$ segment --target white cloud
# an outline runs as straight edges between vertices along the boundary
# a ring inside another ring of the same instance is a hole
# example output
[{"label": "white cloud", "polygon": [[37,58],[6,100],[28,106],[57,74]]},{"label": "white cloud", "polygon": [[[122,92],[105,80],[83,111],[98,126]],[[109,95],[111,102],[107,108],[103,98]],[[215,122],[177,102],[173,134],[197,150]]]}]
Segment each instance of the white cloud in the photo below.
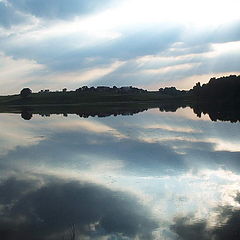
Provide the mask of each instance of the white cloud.
[{"label": "white cloud", "polygon": [[0,155],[7,155],[9,152],[14,150],[19,147],[28,147],[33,145],[37,145],[40,142],[46,139],[44,136],[40,136],[39,131],[39,129],[34,128],[34,123],[26,122],[20,119],[20,116],[9,114],[1,114],[1,129],[0,136],[1,144]]},{"label": "white cloud", "polygon": [[[82,10],[72,6],[64,8],[67,3],[62,0],[55,6],[56,0],[51,0],[49,9],[43,4],[32,1],[19,1],[11,0],[9,6],[27,20],[18,25],[13,25],[9,28],[0,28],[1,59],[4,66],[4,74],[0,85],[5,89],[4,93],[12,93],[19,90],[24,83],[29,83],[30,87],[37,90],[41,88],[74,88],[81,84],[131,85],[151,89],[155,89],[173,84],[182,89],[192,87],[197,81],[206,82],[210,77],[230,73],[236,74],[239,70],[240,49],[239,44],[239,29],[238,24],[240,20],[238,12],[239,2],[235,0],[225,1],[207,1],[195,2],[188,0],[179,1],[135,0],[124,1],[111,5],[104,5],[99,8],[89,12],[89,2],[82,2],[78,7],[83,4],[89,14],[82,14]],[[46,8],[48,12],[40,12]],[[13,59],[10,65],[8,59]]]},{"label": "white cloud", "polygon": [[89,82],[93,82],[92,81],[105,76],[105,75],[109,74],[115,70],[123,64],[123,62],[120,62],[118,61],[105,67],[99,67],[87,69],[83,70],[79,72],[74,72],[56,75],[51,76],[52,80],[53,78],[55,82],[59,84],[66,84],[69,78],[75,87],[76,87],[80,86],[84,84],[89,84]]},{"label": "white cloud", "polygon": [[16,60],[3,54],[0,54],[0,67],[1,77],[0,88],[1,94],[15,93],[19,91],[25,84],[29,84],[27,83],[32,80],[31,74],[38,71],[44,70],[45,68],[43,65],[39,64],[38,65],[35,61],[26,59],[22,59]]},{"label": "white cloud", "polygon": [[212,45],[213,53],[212,55],[214,56],[229,53],[227,54],[231,53],[235,53],[236,52],[240,53],[240,41],[233,41],[235,42],[218,43],[213,43]]},{"label": "white cloud", "polygon": [[143,73],[146,74],[160,74],[169,72],[174,71],[188,70],[193,68],[195,66],[200,64],[198,63],[187,63],[183,64],[179,64],[170,66],[162,67],[161,67],[157,69],[151,69],[143,70]]}]

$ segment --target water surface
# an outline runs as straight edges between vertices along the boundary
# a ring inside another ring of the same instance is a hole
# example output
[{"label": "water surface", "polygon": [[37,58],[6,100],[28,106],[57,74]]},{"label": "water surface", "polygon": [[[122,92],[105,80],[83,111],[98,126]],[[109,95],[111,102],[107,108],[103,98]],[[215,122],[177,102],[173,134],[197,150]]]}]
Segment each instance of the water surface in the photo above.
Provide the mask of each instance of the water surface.
[{"label": "water surface", "polygon": [[106,239],[141,239],[191,240],[196,239],[240,239],[239,223],[240,219],[240,127],[239,122],[235,123],[218,121],[214,122],[207,115],[203,115],[199,119],[190,108],[179,109],[175,112],[161,112],[156,108],[130,116],[109,116],[104,118],[94,117],[82,118],[76,115],[43,117],[36,115],[29,121],[24,121],[19,114],[0,114],[0,142],[0,239]]}]

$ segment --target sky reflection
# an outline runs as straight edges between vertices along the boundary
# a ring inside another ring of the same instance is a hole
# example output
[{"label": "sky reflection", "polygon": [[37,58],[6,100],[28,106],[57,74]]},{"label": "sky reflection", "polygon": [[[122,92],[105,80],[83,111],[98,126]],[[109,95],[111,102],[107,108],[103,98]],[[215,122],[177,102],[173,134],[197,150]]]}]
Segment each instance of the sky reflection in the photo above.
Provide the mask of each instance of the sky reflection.
[{"label": "sky reflection", "polygon": [[[187,239],[198,234],[203,240],[215,236],[219,240],[224,234],[215,229],[218,218],[223,217],[223,209],[228,208],[230,212],[227,216],[226,229],[231,225],[233,214],[237,219],[240,205],[236,198],[238,196],[240,175],[239,123],[219,122],[212,122],[206,119],[203,120],[190,115],[188,110],[181,110],[174,113],[168,113],[153,110],[131,116],[125,116],[83,119],[76,116],[53,116],[49,118],[35,117],[30,121],[22,121],[18,115],[8,114],[1,114],[0,187],[1,191],[0,204],[0,234],[7,239],[16,239],[26,233],[34,239],[57,239],[69,233],[72,225],[76,226],[80,239],[162,239]],[[13,228],[17,229],[16,233],[11,232]]]}]

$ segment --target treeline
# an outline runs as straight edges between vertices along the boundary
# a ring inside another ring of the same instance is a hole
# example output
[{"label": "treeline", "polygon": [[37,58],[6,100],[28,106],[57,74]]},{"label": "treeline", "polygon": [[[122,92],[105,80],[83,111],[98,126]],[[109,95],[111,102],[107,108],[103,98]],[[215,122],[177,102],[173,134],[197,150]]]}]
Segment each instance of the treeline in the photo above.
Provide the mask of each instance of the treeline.
[{"label": "treeline", "polygon": [[[147,90],[141,89],[134,87],[130,86],[120,87],[119,88],[115,86],[111,87],[106,86],[90,87],[86,86],[82,86],[74,91],[69,91],[71,92],[84,93],[90,92],[91,93],[124,93],[122,94],[129,93],[140,93],[147,92]],[[41,90],[37,93],[48,93],[50,92],[49,89],[44,89],[46,90]],[[62,89],[62,92],[66,93],[67,91],[68,93],[67,88],[63,88],[65,89]],[[58,92],[60,91],[55,91]]]},{"label": "treeline", "polygon": [[103,86],[93,87],[83,86],[73,91],[69,91],[65,88],[60,91],[56,91],[42,90],[37,93],[33,93],[31,89],[27,88],[22,89],[19,95],[6,96],[0,98],[0,105],[23,105],[46,104],[68,104],[91,103],[106,102],[104,103],[119,102],[157,102],[168,101],[209,102],[219,101],[220,102],[236,102],[240,103],[240,76],[230,75],[231,76],[216,78],[211,78],[208,83],[202,85],[198,82],[191,90],[179,90],[174,87],[169,87],[161,88],[157,91],[149,91],[130,86],[124,87],[111,87]]},{"label": "treeline", "polygon": [[184,90],[179,90],[175,88],[177,87],[166,87],[164,88],[160,88],[159,91],[160,95],[161,94],[173,96],[184,96],[188,94],[188,91]]},{"label": "treeline", "polygon": [[160,88],[158,93],[171,96],[180,96],[197,97],[199,101],[200,100],[205,100],[209,99],[214,100],[234,100],[239,99],[240,101],[240,76],[232,75],[229,76],[217,78],[211,78],[209,82],[208,83],[201,86],[200,82],[196,83],[196,85],[191,89],[187,91],[185,90],[179,90],[174,87],[170,87]]},{"label": "treeline", "polygon": [[229,76],[217,78],[211,78],[209,82],[206,84],[201,85],[199,82],[190,90],[189,89],[189,94],[197,97],[203,100],[205,99],[222,100],[240,100],[240,76],[232,75]]},{"label": "treeline", "polygon": [[[240,76],[232,75],[224,77],[216,78],[211,78],[209,82],[201,86],[200,82],[196,83],[196,84],[192,89],[188,90],[179,90],[174,87],[169,87],[161,88],[157,91],[149,91],[130,86],[124,87],[119,87],[119,88],[115,86],[111,87],[104,86],[92,87],[84,86],[79,88],[74,91],[67,91],[66,87],[62,91],[50,92],[48,89],[39,91],[38,94],[44,94],[49,93],[62,93],[93,94],[109,95],[110,94],[124,95],[139,94],[154,94],[158,96],[181,97],[196,97],[200,100],[204,100],[209,99],[213,100],[240,99]],[[30,88],[26,88],[21,91],[20,95],[23,97],[28,97],[32,92]]]}]

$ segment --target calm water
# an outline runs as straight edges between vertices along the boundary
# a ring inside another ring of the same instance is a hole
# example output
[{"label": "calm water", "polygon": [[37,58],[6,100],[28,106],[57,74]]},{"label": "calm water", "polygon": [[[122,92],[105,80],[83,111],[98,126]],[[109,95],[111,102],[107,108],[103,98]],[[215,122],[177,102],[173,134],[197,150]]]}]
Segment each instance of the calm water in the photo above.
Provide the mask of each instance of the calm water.
[{"label": "calm water", "polygon": [[240,123],[220,122],[212,122],[206,115],[199,119],[188,107],[173,113],[160,112],[157,108],[131,116],[119,116],[81,118],[75,115],[43,117],[36,115],[29,121],[24,121],[18,114],[0,114],[1,129],[0,139],[0,240],[25,239],[73,239],[126,240],[130,239],[141,240],[162,239],[169,240],[182,239],[186,240],[229,239],[234,240],[240,238]]}]

